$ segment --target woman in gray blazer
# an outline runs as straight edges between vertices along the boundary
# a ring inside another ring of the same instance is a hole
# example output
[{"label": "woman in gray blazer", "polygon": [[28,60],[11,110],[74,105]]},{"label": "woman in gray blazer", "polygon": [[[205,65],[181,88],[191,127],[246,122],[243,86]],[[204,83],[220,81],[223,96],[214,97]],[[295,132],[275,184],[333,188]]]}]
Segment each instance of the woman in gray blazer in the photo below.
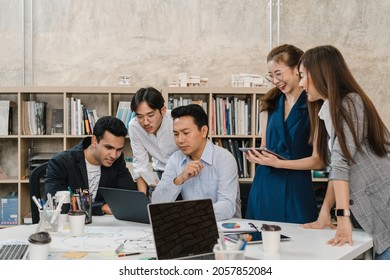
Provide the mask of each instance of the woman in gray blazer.
[{"label": "woman in gray blazer", "polygon": [[340,246],[346,243],[352,244],[352,225],[350,217],[351,212],[362,228],[373,237],[376,259],[390,259],[390,134],[371,101],[352,75],[341,53],[334,46],[320,46],[309,50],[302,56],[299,69],[301,78],[300,84],[307,92],[309,104],[309,111],[312,128],[312,136],[317,135],[317,146],[320,157],[324,162],[328,162],[330,166],[329,182],[326,195],[317,221],[313,223],[302,225],[306,228],[323,228],[327,226],[332,227],[330,211],[336,204],[337,227],[335,237],[327,243]]}]

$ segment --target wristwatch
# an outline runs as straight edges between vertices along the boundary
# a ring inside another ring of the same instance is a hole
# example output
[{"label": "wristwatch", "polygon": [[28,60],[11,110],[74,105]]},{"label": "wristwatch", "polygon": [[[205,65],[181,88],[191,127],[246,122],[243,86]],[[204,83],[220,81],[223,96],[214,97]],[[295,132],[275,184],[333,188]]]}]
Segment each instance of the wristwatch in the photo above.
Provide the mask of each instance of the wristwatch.
[{"label": "wristwatch", "polygon": [[349,217],[351,213],[350,210],[342,209],[335,209],[335,216],[338,217],[340,216]]}]

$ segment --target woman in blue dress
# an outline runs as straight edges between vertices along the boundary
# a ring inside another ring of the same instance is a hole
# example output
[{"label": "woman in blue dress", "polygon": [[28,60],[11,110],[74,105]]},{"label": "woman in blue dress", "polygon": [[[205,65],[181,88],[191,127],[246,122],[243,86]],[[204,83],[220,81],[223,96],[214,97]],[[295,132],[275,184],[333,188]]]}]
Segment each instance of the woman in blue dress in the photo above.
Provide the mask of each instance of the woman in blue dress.
[{"label": "woman in blue dress", "polygon": [[261,146],[273,151],[287,159],[285,160],[279,159],[275,156],[265,152],[259,152],[253,149],[246,153],[247,159],[253,163],[258,164],[249,196],[247,210],[245,218],[250,219],[296,223],[305,223],[315,221],[318,214],[311,176],[311,169],[323,168],[323,164],[316,151],[312,146],[313,139],[310,139],[310,120],[307,108],[307,94],[299,86],[299,78],[298,63],[303,51],[294,46],[285,44],[274,48],[267,57],[268,73],[266,78],[276,86],[263,97],[261,105],[262,117],[262,133]]}]

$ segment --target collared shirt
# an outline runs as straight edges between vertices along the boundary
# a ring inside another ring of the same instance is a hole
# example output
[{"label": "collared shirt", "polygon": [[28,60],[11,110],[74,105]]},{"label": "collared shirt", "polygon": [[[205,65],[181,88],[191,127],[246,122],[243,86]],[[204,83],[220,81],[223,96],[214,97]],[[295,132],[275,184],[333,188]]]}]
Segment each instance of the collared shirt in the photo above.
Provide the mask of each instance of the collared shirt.
[{"label": "collared shirt", "polygon": [[130,121],[128,130],[131,146],[133,153],[134,179],[135,180],[139,178],[139,172],[149,170],[149,156],[151,157],[153,169],[160,171],[164,171],[169,158],[174,152],[178,150],[174,140],[173,129],[173,120],[171,116],[171,111],[167,110],[160,127],[156,135],[147,133],[139,123],[136,117]]},{"label": "collared shirt", "polygon": [[217,222],[218,221],[235,217],[241,218],[241,205],[236,160],[230,152],[213,144],[208,140],[201,157],[201,161],[204,167],[197,176],[190,179],[178,186],[172,182],[184,169],[186,165],[191,159],[180,151],[175,152],[168,161],[161,181],[154,191],[152,197],[152,203],[166,202],[175,201],[181,192],[183,200],[190,200],[210,198],[212,201]]},{"label": "collared shirt", "polygon": [[330,113],[329,102],[327,98],[323,103],[320,110],[318,114],[319,118],[323,120],[325,124],[326,129],[329,137],[328,142],[328,147],[329,151],[331,151],[332,145],[331,143],[333,134],[334,132],[332,121]]}]

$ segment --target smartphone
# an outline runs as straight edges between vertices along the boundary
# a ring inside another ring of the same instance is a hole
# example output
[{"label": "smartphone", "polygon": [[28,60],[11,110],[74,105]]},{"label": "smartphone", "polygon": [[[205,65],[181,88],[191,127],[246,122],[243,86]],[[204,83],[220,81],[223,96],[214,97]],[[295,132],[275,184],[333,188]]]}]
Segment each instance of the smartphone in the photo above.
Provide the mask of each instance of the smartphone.
[{"label": "smartphone", "polygon": [[[251,241],[248,242],[248,244],[253,244],[262,243],[262,233],[260,232],[253,232],[249,233],[246,234],[252,235],[252,237]],[[227,234],[223,236],[228,240],[236,243],[242,234]],[[283,235],[280,236],[281,241],[287,241],[291,240],[291,238],[287,236]]]},{"label": "smartphone", "polygon": [[[266,148],[260,147],[259,147],[255,148],[255,149],[260,152],[265,151],[279,158],[279,159],[286,160],[286,158]],[[252,149],[253,148],[245,147],[243,147],[238,149],[241,150],[239,151],[246,152]]]}]

